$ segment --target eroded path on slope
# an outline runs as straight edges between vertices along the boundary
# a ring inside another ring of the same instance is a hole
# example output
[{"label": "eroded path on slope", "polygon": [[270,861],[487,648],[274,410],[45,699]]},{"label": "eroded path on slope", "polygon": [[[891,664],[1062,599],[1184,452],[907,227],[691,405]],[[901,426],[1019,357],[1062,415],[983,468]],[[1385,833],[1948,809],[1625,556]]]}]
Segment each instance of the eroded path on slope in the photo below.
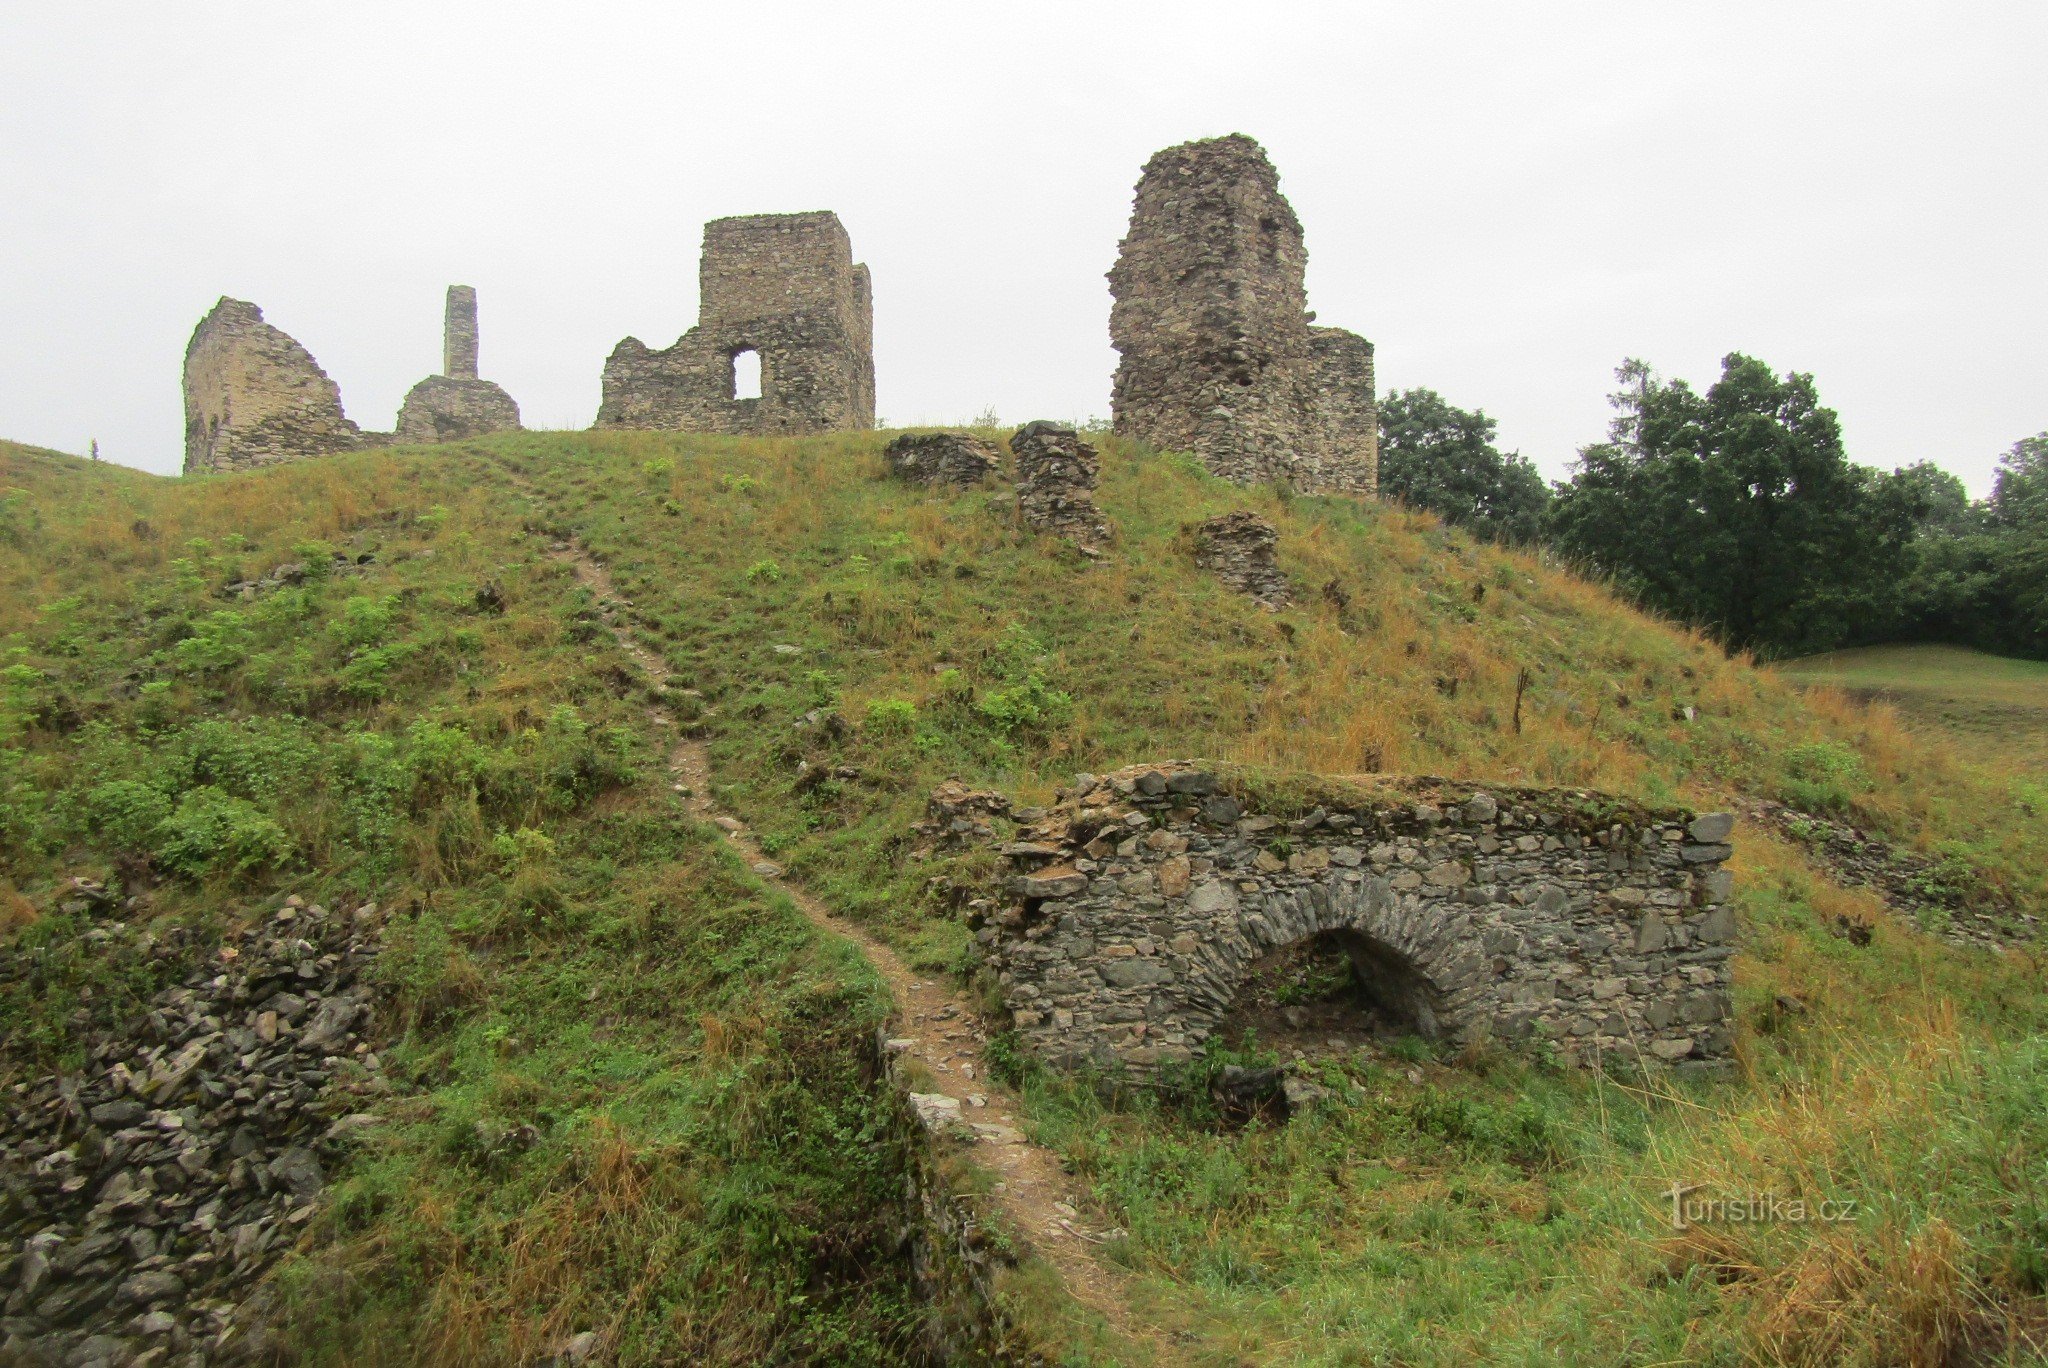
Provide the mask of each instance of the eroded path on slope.
[{"label": "eroded path on slope", "polygon": [[[1127,1276],[1098,1257],[1099,1248],[1122,1232],[1095,1229],[1083,1220],[1087,1193],[1051,1150],[1030,1140],[1019,1126],[1021,1100],[991,1077],[986,1055],[987,1032],[968,996],[951,985],[914,973],[891,947],[840,915],[791,880],[761,850],[746,825],[713,802],[708,751],[704,741],[679,735],[667,758],[673,782],[692,814],[718,827],[760,878],[782,891],[818,929],[852,942],[886,981],[899,1014],[889,1048],[922,1066],[938,1091],[912,1095],[921,1117],[936,1135],[951,1134],[972,1145],[971,1160],[996,1176],[992,1195],[1006,1221],[1058,1275],[1070,1296],[1102,1318],[1112,1332],[1134,1345],[1143,1342],[1150,1357],[1172,1358],[1156,1335],[1133,1323],[1126,1298]],[[632,603],[621,595],[604,565],[575,541],[555,541],[551,550],[591,592],[613,637],[658,688],[670,679],[666,663],[634,639],[621,618]],[[648,711],[651,725],[675,728],[674,716],[658,706]]]}]

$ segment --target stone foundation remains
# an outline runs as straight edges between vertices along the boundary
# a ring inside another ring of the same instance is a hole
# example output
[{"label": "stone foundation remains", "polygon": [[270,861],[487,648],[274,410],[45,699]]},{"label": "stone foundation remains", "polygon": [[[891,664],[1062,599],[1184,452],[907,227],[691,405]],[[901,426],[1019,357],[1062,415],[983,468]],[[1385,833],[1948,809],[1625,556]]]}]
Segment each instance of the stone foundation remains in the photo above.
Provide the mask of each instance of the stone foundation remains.
[{"label": "stone foundation remains", "polygon": [[1291,591],[1286,578],[1276,563],[1277,531],[1270,522],[1249,511],[1239,511],[1209,519],[1198,527],[1195,558],[1198,566],[1213,573],[1229,587],[1254,599],[1263,607],[1275,611],[1291,602]]},{"label": "stone foundation remains", "polygon": [[444,373],[419,382],[407,395],[397,418],[395,440],[409,444],[428,444],[463,440],[492,433],[520,430],[520,416],[517,404],[499,385],[478,378],[478,336],[476,294],[472,287],[457,285],[448,288],[444,329]]},{"label": "stone foundation remains", "polygon": [[[871,281],[866,267],[853,262],[848,234],[832,212],[729,217],[706,224],[700,270],[700,322],[667,350],[652,350],[633,337],[621,341],[605,364],[597,428],[639,428],[736,434],[799,434],[872,428],[875,404]],[[749,351],[759,356],[762,393],[757,399],[736,397],[735,358]]]},{"label": "stone foundation remains", "polygon": [[1110,539],[1110,527],[1091,497],[1100,468],[1096,452],[1070,427],[1042,420],[1027,424],[1010,437],[1010,448],[1016,461],[1017,505],[1021,519],[1035,529],[1068,538],[1085,551],[1094,551]]},{"label": "stone foundation remains", "polygon": [[[1011,869],[1005,896],[978,914],[978,938],[1016,1030],[1043,1057],[1062,1066],[1122,1067],[1140,1076],[1192,1057],[1227,1014],[1248,971],[1264,955],[1323,933],[1337,933],[1385,1028],[1450,1043],[1547,1041],[1566,1058],[1589,1065],[1604,1056],[1702,1068],[1730,1054],[1730,964],[1734,941],[1727,815],[1650,810],[1585,792],[1468,788],[1425,779],[1379,785],[1320,779],[1299,818],[1261,812],[1251,784],[1184,761],[1084,776],[1000,848]],[[937,794],[927,834],[970,842],[993,828],[994,809],[953,788]]]},{"label": "stone foundation remains", "polygon": [[1114,300],[1109,331],[1120,357],[1112,398],[1115,433],[1168,450],[1192,452],[1212,473],[1241,484],[1284,480],[1303,492],[1376,493],[1378,442],[1371,343],[1335,328],[1313,328],[1305,304],[1305,252],[1301,224],[1278,188],[1278,175],[1258,143],[1240,134],[1167,148],[1148,161],[1137,187],[1132,219],[1109,279]]},{"label": "stone foundation remains", "polygon": [[186,421],[184,473],[238,470],[354,450],[373,443],[343,412],[339,390],[306,349],[282,331],[265,322],[257,305],[223,297],[198,325],[188,345],[182,373]]},{"label": "stone foundation remains", "polygon": [[904,434],[892,440],[883,452],[892,475],[909,482],[933,486],[969,487],[1001,470],[1001,456],[997,446],[968,434],[954,432]]}]

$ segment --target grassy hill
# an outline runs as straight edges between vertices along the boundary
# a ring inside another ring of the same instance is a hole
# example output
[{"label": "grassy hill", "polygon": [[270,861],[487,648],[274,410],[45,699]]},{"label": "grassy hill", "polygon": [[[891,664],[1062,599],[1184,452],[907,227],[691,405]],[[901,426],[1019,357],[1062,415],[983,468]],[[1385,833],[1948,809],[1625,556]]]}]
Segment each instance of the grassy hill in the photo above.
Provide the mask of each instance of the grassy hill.
[{"label": "grassy hill", "polygon": [[[1000,488],[933,498],[882,478],[882,434],[776,441],[651,434],[529,434],[428,451],[366,453],[231,477],[171,481],[0,446],[0,914],[48,970],[0,996],[8,1071],[63,1064],[74,1013],[118,1021],[149,985],[99,985],[78,917],[52,910],[64,876],[125,877],[139,916],[233,926],[292,892],[396,908],[387,975],[399,1093],[283,1279],[313,1361],[458,1363],[530,1360],[574,1330],[602,1328],[617,1362],[902,1362],[921,1315],[895,1234],[905,1156],[890,1147],[856,1047],[887,1006],[864,963],[819,935],[686,813],[661,772],[649,687],[550,543],[571,534],[604,560],[631,607],[618,620],[675,672],[661,704],[709,738],[715,791],[802,884],[939,976],[969,969],[969,936],[929,881],[976,871],[903,859],[926,792],[947,776],[1041,800],[1072,772],[1193,754],[1278,770],[1423,772],[1490,782],[1582,785],[1713,809],[1756,795],[1846,816],[1961,869],[1987,896],[2039,911],[2048,897],[2048,846],[2038,785],[1924,739],[1889,705],[1791,685],[1532,556],[1480,546],[1418,514],[1224,485],[1184,461],[1104,441],[1101,499],[1119,539],[1098,564],[1016,527]],[[1012,1309],[1069,1362],[1929,1362],[2017,1343],[2039,1322],[2048,1258],[2048,1076],[2038,959],[1955,951],[1823,877],[1797,847],[1745,826],[1737,838],[1738,1071],[1702,1084],[1554,1071],[1526,1059],[1372,1052],[1322,1065],[1348,1104],[1280,1128],[1224,1129],[1199,1098],[1103,1098],[1017,1062],[1029,1129],[1086,1182],[1146,1343],[1086,1350],[1042,1283]],[[1272,518],[1299,606],[1270,616],[1193,570],[1189,524],[1239,506]],[[1854,1222],[1726,1226],[1677,1240],[1663,1222],[1671,1183],[1860,1203]],[[800,719],[820,709],[848,722],[824,745],[854,776],[799,783]],[[526,1127],[533,1143],[513,1154],[474,1137]],[[288,562],[306,573],[224,599]]]},{"label": "grassy hill", "polygon": [[2048,662],[2013,659],[1955,646],[1914,644],[1870,647],[1831,652],[1780,664],[1778,670],[1795,683],[1825,685],[1863,699],[1893,703],[1909,721],[1927,725],[1964,746],[1973,757],[1995,768],[2011,766],[2048,779]]}]

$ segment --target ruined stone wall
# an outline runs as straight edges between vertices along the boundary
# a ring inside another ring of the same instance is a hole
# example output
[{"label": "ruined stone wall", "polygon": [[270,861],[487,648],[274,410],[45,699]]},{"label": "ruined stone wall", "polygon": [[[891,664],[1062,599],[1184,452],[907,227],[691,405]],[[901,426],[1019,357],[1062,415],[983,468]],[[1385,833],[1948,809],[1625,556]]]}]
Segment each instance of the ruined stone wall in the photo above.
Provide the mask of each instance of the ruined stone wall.
[{"label": "ruined stone wall", "polygon": [[[746,434],[809,433],[871,428],[875,420],[871,282],[866,267],[853,263],[849,237],[834,213],[731,217],[706,224],[700,270],[700,322],[668,349],[656,351],[630,337],[621,342],[606,363],[597,426]],[[762,393],[758,399],[735,398],[734,357],[745,350],[759,354]]]},{"label": "ruined stone wall", "polygon": [[1039,419],[1016,430],[1009,443],[1016,465],[1018,517],[1036,530],[1067,538],[1086,553],[1094,554],[1111,539],[1111,528],[1092,498],[1099,471],[1099,456],[1070,426]]},{"label": "ruined stone wall", "polygon": [[[1730,817],[1644,809],[1578,791],[1477,790],[1424,779],[1379,787],[1326,781],[1314,811],[1290,820],[1260,813],[1246,785],[1187,761],[1079,778],[1001,847],[1011,869],[1005,896],[984,915],[977,934],[1016,1030],[1043,1057],[1064,1065],[1123,1066],[1140,1074],[1191,1057],[1230,1010],[1240,985],[1259,957],[1324,932],[1340,933],[1366,992],[1405,1030],[1448,1041],[1552,1042],[1565,1057],[1588,1063],[1605,1054],[1696,1068],[1728,1056],[1733,915],[1727,907]],[[936,832],[993,831],[935,794]]]},{"label": "ruined stone wall", "polygon": [[343,412],[339,390],[306,349],[282,331],[265,322],[257,305],[223,297],[198,325],[188,345],[182,370],[186,425],[184,472],[240,470],[356,449],[374,443]]},{"label": "ruined stone wall", "polygon": [[444,373],[419,382],[406,396],[396,420],[395,440],[409,444],[429,444],[464,440],[492,433],[521,429],[519,406],[501,386],[478,378],[479,335],[476,292],[471,286],[449,286],[444,321]]},{"label": "ruined stone wall", "polygon": [[1120,356],[1111,399],[1116,433],[1166,449],[1193,452],[1213,473],[1242,484],[1282,479],[1308,491],[1375,493],[1377,463],[1364,460],[1366,442],[1376,445],[1369,342],[1312,338],[1304,284],[1306,254],[1300,222],[1279,190],[1277,173],[1258,144],[1240,134],[1167,148],[1148,161],[1138,186],[1130,227],[1109,277],[1112,292],[1111,339]]},{"label": "ruined stone wall", "polygon": [[1195,560],[1199,567],[1216,575],[1227,586],[1254,599],[1262,607],[1275,611],[1291,602],[1292,596],[1287,579],[1277,564],[1277,531],[1271,523],[1253,513],[1243,510],[1208,519],[1195,530]]},{"label": "ruined stone wall", "polygon": [[478,377],[478,359],[479,343],[476,292],[472,286],[452,285],[448,288],[444,312],[444,366],[441,374],[446,377],[474,379]]}]

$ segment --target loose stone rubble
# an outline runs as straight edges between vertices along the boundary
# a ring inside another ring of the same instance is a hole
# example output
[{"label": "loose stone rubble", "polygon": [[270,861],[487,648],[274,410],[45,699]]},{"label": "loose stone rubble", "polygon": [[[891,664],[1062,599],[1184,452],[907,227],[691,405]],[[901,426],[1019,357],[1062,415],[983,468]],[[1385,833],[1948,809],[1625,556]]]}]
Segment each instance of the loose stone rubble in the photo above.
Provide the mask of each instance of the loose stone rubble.
[{"label": "loose stone rubble", "polygon": [[970,917],[1015,1029],[1040,1055],[1061,1066],[1119,1066],[1139,1076],[1190,1058],[1228,1012],[1243,980],[1260,956],[1325,932],[1339,932],[1357,975],[1388,1029],[1451,1042],[1549,1043],[1563,1058],[1589,1064],[1606,1054],[1697,1069],[1729,1055],[1730,963],[1734,950],[1728,815],[1645,809],[1585,792],[1461,788],[1430,779],[1376,785],[1320,780],[1325,804],[1291,820],[1250,810],[1246,785],[1183,761],[1079,777],[1054,806],[998,846],[1011,871],[1001,899],[970,904]]},{"label": "loose stone rubble", "polygon": [[343,412],[339,390],[306,349],[288,335],[264,321],[261,310],[252,303],[223,297],[197,326],[186,351],[182,378],[186,421],[184,472],[240,470],[354,450],[374,444]]},{"label": "loose stone rubble", "polygon": [[1248,595],[1269,611],[1276,611],[1291,602],[1291,590],[1276,561],[1278,533],[1271,523],[1250,511],[1238,511],[1206,520],[1197,530],[1196,561],[1201,568],[1210,571],[1231,588]]},{"label": "loose stone rubble", "polygon": [[1191,452],[1218,476],[1243,484],[1283,479],[1303,491],[1374,494],[1377,486],[1378,442],[1372,345],[1340,329],[1311,327],[1304,286],[1305,254],[1301,224],[1279,189],[1277,173],[1258,143],[1240,134],[1166,148],[1147,163],[1137,189],[1130,225],[1109,280],[1115,300],[1110,319],[1111,343],[1121,355],[1112,396],[1115,433],[1169,450]]},{"label": "loose stone rubble", "polygon": [[1110,527],[1091,497],[1100,468],[1097,454],[1071,427],[1043,420],[1027,423],[1010,438],[1010,445],[1016,464],[1018,514],[1026,524],[1045,532],[1068,538],[1084,551],[1095,552],[1111,538]]},{"label": "loose stone rubble", "polygon": [[2040,917],[2016,907],[1995,891],[1959,882],[1935,860],[1909,850],[1903,850],[1878,835],[1837,819],[1794,809],[1774,801],[1758,800],[1745,805],[1745,817],[1795,840],[1840,884],[1872,888],[1893,911],[1908,917],[1931,934],[1952,944],[2001,951],[2019,942],[2037,942],[2043,932]]},{"label": "loose stone rubble", "polygon": [[497,384],[478,378],[478,335],[476,294],[472,286],[454,285],[448,288],[444,327],[444,373],[420,381],[407,395],[397,417],[395,439],[404,444],[426,444],[459,441],[494,433],[520,430],[520,414],[516,402]]},{"label": "loose stone rubble", "polygon": [[[654,351],[632,336],[619,343],[604,366],[602,402],[595,426],[739,434],[800,434],[872,428],[875,415],[872,290],[868,268],[853,261],[849,237],[835,213],[819,212],[725,218],[706,223],[700,264],[700,322],[666,350]],[[759,354],[761,391],[758,398],[736,398],[735,358],[746,351]]]},{"label": "loose stone rubble", "polygon": [[935,486],[970,487],[999,472],[1001,465],[1000,451],[993,444],[963,432],[908,433],[892,440],[883,451],[892,476],[909,482]]},{"label": "loose stone rubble", "polygon": [[[255,929],[230,939],[177,986],[160,992],[140,1021],[85,1042],[86,1064],[79,1073],[22,1080],[0,1098],[0,1364],[200,1365],[260,1355],[267,1341],[258,1304],[241,1299],[305,1228],[328,1177],[355,1138],[377,1122],[364,1108],[388,1089],[370,1042],[372,991],[362,975],[380,940],[376,907],[334,912],[293,897]],[[115,922],[88,931],[102,952],[176,961],[186,950],[182,928],[160,934]],[[0,973],[34,974],[25,955]]]}]

